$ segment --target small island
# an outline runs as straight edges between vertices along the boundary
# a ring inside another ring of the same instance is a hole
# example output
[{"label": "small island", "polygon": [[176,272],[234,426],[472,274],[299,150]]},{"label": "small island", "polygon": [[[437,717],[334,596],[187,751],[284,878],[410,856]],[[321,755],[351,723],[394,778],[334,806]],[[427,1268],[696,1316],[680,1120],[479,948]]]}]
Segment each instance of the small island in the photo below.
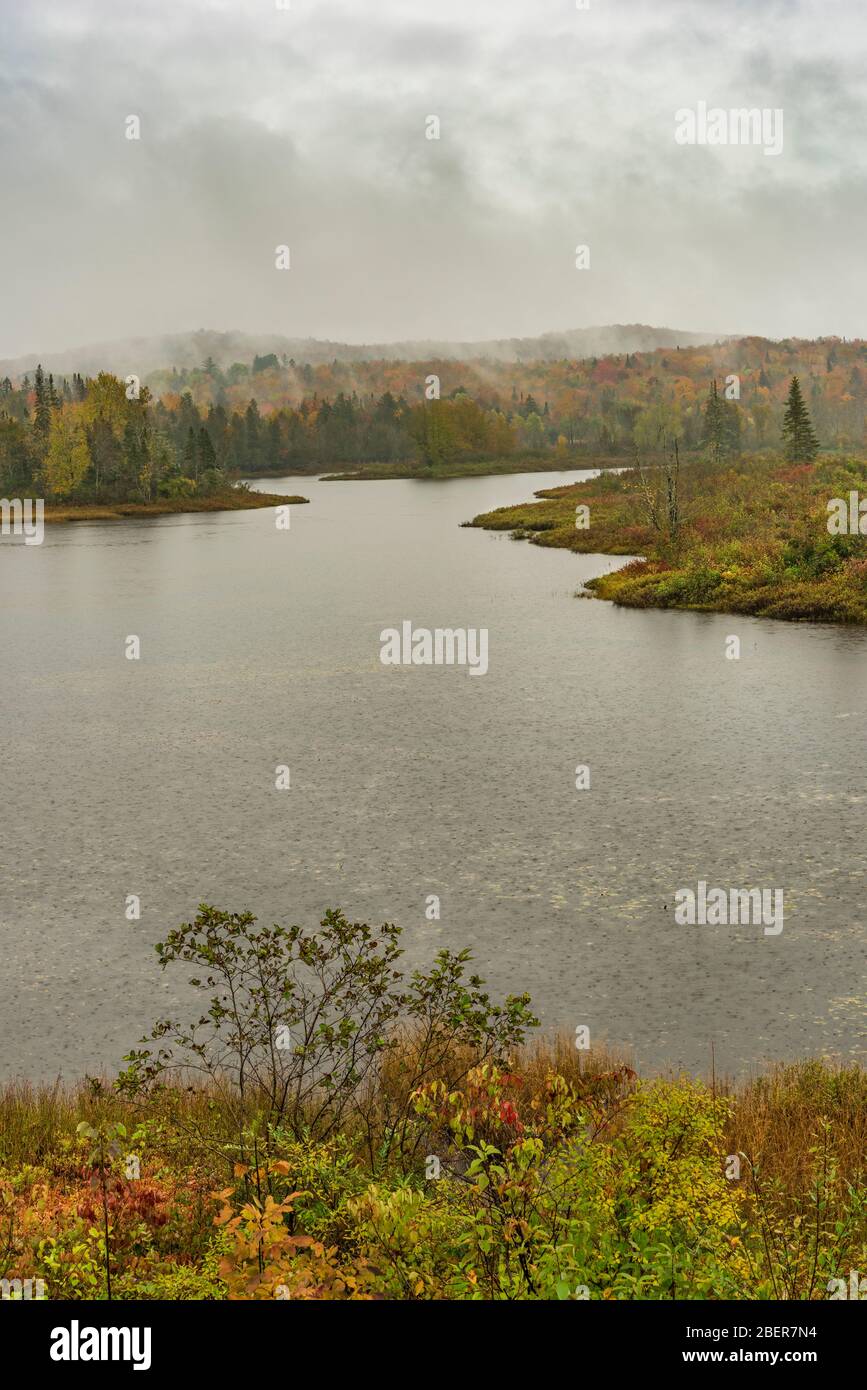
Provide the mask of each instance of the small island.
[{"label": "small island", "polygon": [[133,375],[124,381],[106,371],[91,380],[77,374],[58,385],[38,367],[32,385],[26,377],[17,389],[8,380],[0,384],[0,494],[4,497],[43,499],[45,523],[151,517],[169,514],[239,510],[306,503],[308,498],[254,491],[225,466],[190,400],[190,410],[167,411]]},{"label": "small island", "polygon": [[51,503],[45,506],[44,518],[45,524],[76,521],[98,521],[158,517],[166,515],[244,510],[291,505],[307,504],[309,499],[300,495],[288,495],[257,492],[245,487],[229,484],[226,490],[207,495],[176,498],[162,497],[151,502],[83,503],[75,504]]}]

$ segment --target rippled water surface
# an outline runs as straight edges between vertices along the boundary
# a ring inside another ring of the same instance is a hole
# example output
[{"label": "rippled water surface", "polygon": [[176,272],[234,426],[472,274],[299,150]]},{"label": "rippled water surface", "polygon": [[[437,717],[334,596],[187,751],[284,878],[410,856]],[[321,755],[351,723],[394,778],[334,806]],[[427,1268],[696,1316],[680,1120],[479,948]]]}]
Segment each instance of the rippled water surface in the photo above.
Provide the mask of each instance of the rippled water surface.
[{"label": "rippled water surface", "polygon": [[[1,697],[6,746],[2,804],[0,1036],[3,1072],[54,1077],[114,1067],[155,1016],[186,1005],[176,982],[158,971],[152,944],[204,901],[311,926],[330,904],[362,918],[401,923],[412,965],[443,947],[470,946],[494,992],[529,990],[544,1022],[630,1045],[643,1066],[707,1069],[713,1042],[718,1070],[742,1071],[764,1059],[824,1050],[863,1056],[867,797],[867,633],[713,615],[630,611],[572,597],[584,579],[624,561],[538,548],[458,525],[479,511],[528,499],[534,489],[576,476],[532,474],[439,482],[326,483],[297,477],[264,486],[311,497],[280,533],[270,511],[49,527],[42,547],[0,546]],[[459,669],[383,667],[379,632],[406,619],[421,627],[487,627],[490,671],[478,679]],[[702,879],[724,887],[782,887],[786,922],[775,938],[756,926],[678,926],[673,893]],[[141,895],[142,921],[125,921],[125,896]],[[576,764],[591,766],[591,790],[575,790]],[[141,637],[141,661],[124,659],[126,635]],[[274,789],[276,765],[291,766],[291,790]],[[441,921],[425,920],[426,895],[440,895]],[[725,660],[727,635],[741,636],[741,661]]]}]

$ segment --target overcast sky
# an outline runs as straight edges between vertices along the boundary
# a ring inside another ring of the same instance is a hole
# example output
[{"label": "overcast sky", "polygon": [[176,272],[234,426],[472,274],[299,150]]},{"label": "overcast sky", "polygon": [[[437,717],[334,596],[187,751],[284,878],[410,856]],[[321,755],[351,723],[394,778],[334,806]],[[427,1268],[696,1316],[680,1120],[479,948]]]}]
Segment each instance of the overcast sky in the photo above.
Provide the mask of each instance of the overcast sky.
[{"label": "overcast sky", "polygon": [[[345,340],[505,337],[603,323],[642,322],[688,329],[784,335],[865,335],[866,0],[592,0],[586,12],[569,0],[298,0],[282,11],[273,0],[0,0],[0,356],[54,350],[105,339],[205,328],[272,331]],[[776,159],[757,147],[680,146],[674,139],[676,109],[708,106],[783,108],[784,149]],[[275,246],[290,245],[291,270],[274,269]],[[141,140],[124,138],[127,116],[140,116]],[[590,269],[574,268],[578,243],[590,245]],[[424,138],[429,115],[440,117],[440,141]]]}]

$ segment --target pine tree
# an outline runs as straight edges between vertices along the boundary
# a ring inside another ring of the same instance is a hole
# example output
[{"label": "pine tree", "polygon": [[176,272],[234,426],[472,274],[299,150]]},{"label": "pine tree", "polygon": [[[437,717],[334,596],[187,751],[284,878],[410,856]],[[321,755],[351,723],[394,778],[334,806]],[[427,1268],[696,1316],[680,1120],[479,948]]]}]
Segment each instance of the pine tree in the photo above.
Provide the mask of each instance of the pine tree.
[{"label": "pine tree", "polygon": [[723,456],[725,444],[725,424],[723,403],[719,397],[716,380],[714,379],[710,389],[705,410],[704,433],[704,443],[711,453],[714,463],[719,463]]},{"label": "pine tree", "polygon": [[[246,451],[245,468],[253,471],[260,466],[262,441],[261,419],[256,399],[250,399],[244,418],[246,441]],[[330,412],[326,410],[325,415],[326,420]]]},{"label": "pine tree", "polygon": [[197,442],[198,455],[200,468],[203,472],[216,468],[216,454],[209,434],[203,425],[199,432]]},{"label": "pine tree", "polygon": [[197,480],[198,476],[198,467],[199,457],[196,440],[192,427],[189,427],[183,451],[183,468],[184,476]]},{"label": "pine tree", "polygon": [[818,440],[813,430],[809,414],[803,400],[797,376],[792,376],[782,430],[786,458],[791,462],[810,462],[817,456],[819,448]]},{"label": "pine tree", "polygon": [[40,363],[36,369],[34,384],[35,396],[34,426],[42,441],[43,447],[47,446],[47,441],[51,415],[51,402],[41,365]]}]

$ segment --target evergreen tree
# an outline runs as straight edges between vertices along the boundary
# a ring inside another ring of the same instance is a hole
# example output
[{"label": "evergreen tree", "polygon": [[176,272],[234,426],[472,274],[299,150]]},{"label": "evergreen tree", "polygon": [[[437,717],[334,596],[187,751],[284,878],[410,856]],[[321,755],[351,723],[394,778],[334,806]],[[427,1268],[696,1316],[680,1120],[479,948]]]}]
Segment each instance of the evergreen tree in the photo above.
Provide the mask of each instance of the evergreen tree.
[{"label": "evergreen tree", "polygon": [[216,454],[209,434],[203,425],[199,431],[197,443],[199,465],[202,471],[210,470],[216,468]]},{"label": "evergreen tree", "polygon": [[718,464],[721,460],[725,451],[726,434],[724,405],[719,396],[715,378],[710,389],[705,410],[704,433],[704,443],[710,452],[714,462]]},{"label": "evergreen tree", "polygon": [[51,401],[41,365],[40,363],[36,369],[34,384],[35,398],[34,426],[43,446],[46,448],[50,423]]},{"label": "evergreen tree", "polygon": [[222,404],[216,403],[209,408],[207,420],[207,433],[215,451],[216,466],[223,467],[225,459],[228,418],[225,408]]},{"label": "evergreen tree", "polygon": [[184,391],[181,396],[179,409],[177,413],[177,432],[176,439],[179,445],[183,440],[184,448],[191,430],[196,437],[202,422],[198,409],[189,391]]},{"label": "evergreen tree", "polygon": [[124,427],[122,450],[122,457],[119,480],[123,497],[135,496],[140,489],[145,489],[148,469],[148,456],[144,431],[129,418]]},{"label": "evergreen tree", "polygon": [[183,451],[183,472],[184,476],[197,480],[198,476],[199,458],[196,437],[192,427],[189,427]]},{"label": "evergreen tree", "polygon": [[269,418],[266,429],[264,462],[269,471],[276,471],[281,467],[282,446],[281,425],[280,416],[276,414]]},{"label": "evergreen tree", "polygon": [[375,406],[375,414],[374,418],[379,422],[386,423],[392,423],[397,413],[397,404],[393,395],[390,391],[385,391]]},{"label": "evergreen tree", "polygon": [[244,467],[254,472],[261,464],[261,420],[258,405],[255,399],[250,399],[244,418],[246,440],[245,441],[246,455]]},{"label": "evergreen tree", "polygon": [[803,400],[797,376],[792,376],[784,419],[782,433],[786,457],[791,462],[809,462],[816,458],[819,447],[818,441],[813,429],[809,414]]},{"label": "evergreen tree", "polygon": [[12,419],[4,413],[0,415],[0,494],[11,497],[20,491],[26,493],[33,481],[33,461],[28,443],[27,431],[23,423]]}]

